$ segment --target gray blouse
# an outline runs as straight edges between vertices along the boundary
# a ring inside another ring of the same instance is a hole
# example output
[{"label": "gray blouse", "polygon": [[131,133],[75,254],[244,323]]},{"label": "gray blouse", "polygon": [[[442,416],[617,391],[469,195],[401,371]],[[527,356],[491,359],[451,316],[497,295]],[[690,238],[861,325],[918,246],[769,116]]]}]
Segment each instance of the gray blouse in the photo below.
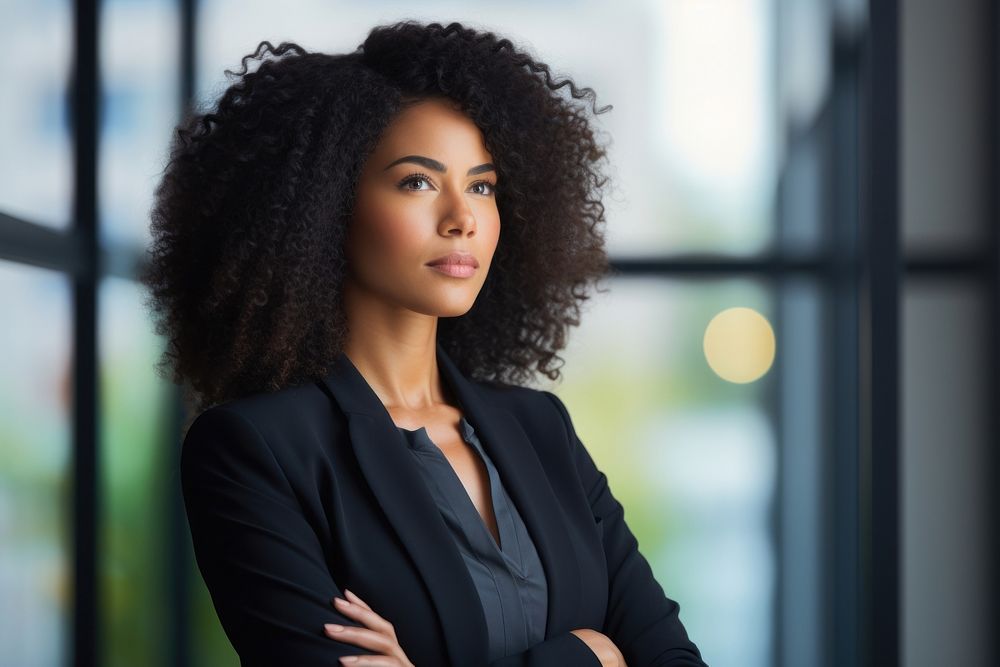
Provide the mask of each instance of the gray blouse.
[{"label": "gray blouse", "polygon": [[518,511],[505,489],[494,465],[484,450],[472,426],[463,416],[459,422],[463,438],[481,457],[488,471],[492,501],[500,539],[499,547],[447,458],[430,438],[425,427],[413,430],[397,427],[402,433],[466,564],[481,600],[488,627],[490,661],[526,650],[544,640],[547,614],[547,583],[537,552]]}]

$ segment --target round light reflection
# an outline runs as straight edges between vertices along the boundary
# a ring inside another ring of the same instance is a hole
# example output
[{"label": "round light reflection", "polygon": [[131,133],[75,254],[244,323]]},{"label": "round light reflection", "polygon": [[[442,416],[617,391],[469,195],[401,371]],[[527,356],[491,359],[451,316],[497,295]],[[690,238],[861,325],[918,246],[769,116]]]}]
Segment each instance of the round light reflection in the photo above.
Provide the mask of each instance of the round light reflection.
[{"label": "round light reflection", "polygon": [[764,375],[770,368],[774,360],[776,345],[773,329],[766,318],[755,310],[745,307],[732,307],[718,313],[709,323],[705,331],[703,345],[705,357],[712,370],[721,378],[734,383],[749,383]]}]

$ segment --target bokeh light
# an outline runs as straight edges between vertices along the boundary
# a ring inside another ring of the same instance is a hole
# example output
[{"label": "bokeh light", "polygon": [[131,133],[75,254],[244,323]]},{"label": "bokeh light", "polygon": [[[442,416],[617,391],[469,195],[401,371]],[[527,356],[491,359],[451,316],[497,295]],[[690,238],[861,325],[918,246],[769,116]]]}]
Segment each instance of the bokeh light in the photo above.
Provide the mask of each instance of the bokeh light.
[{"label": "bokeh light", "polygon": [[710,367],[721,378],[734,383],[746,383],[754,381],[766,373],[772,365],[776,349],[776,343],[773,330],[767,319],[757,311],[746,307],[731,307],[717,314],[707,326],[704,337],[704,353]]}]

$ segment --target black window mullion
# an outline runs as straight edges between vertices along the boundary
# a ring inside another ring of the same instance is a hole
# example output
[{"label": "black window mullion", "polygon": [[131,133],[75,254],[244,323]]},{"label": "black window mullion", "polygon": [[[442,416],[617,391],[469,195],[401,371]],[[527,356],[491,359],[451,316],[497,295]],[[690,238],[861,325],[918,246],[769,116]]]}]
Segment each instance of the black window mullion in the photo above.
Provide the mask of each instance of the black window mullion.
[{"label": "black window mullion", "polygon": [[[989,386],[992,406],[1000,405],[1000,314],[1000,186],[1000,92],[1000,4],[993,2],[989,4],[989,25],[987,29],[990,36],[986,43],[994,46],[991,61],[993,66],[990,78],[988,102],[990,108],[988,113],[991,148],[990,154],[990,199],[988,209],[990,216],[989,224],[990,284],[990,321],[992,342],[987,353],[992,367]],[[992,550],[991,587],[993,593],[990,597],[993,606],[990,612],[994,624],[1000,621],[1000,575],[995,564],[1000,556],[1000,527],[995,519],[992,526],[991,539],[987,543]],[[1000,480],[1000,452],[997,447],[987,447],[988,456],[992,457],[990,471],[993,481]],[[993,443],[1000,442],[1000,411],[993,409],[988,411],[993,420],[989,427]],[[1000,484],[992,483],[994,516],[1000,518]],[[992,654],[995,658],[1000,656],[1000,633],[993,632],[991,636],[993,641]]]},{"label": "black window mullion", "polygon": [[73,185],[72,228],[83,270],[71,274],[73,301],[73,334],[72,503],[68,511],[72,513],[73,593],[73,653],[69,658],[76,666],[87,667],[100,664],[100,631],[97,571],[98,543],[97,517],[100,505],[98,475],[98,414],[99,402],[97,372],[97,301],[99,266],[97,231],[97,148],[100,114],[98,55],[99,2],[95,0],[76,0],[70,86],[68,98],[73,150]]},{"label": "black window mullion", "polygon": [[832,85],[829,116],[823,135],[823,150],[829,186],[823,200],[826,240],[831,257],[825,317],[831,345],[825,366],[830,378],[829,410],[825,426],[829,436],[825,450],[826,473],[823,481],[829,490],[825,510],[826,523],[823,565],[827,618],[824,653],[828,666],[861,664],[859,616],[863,590],[858,555],[865,541],[860,517],[862,481],[859,466],[862,444],[860,434],[863,398],[859,393],[859,381],[864,377],[860,288],[862,272],[859,202],[861,198],[863,150],[859,115],[864,103],[861,87],[863,49],[869,36],[835,31],[832,47]]},{"label": "black window mullion", "polygon": [[[197,575],[178,475],[171,475],[169,479],[176,480],[170,487],[171,498],[168,507],[169,544],[173,556],[170,560],[168,574],[171,594],[170,635],[172,640],[167,663],[179,667],[186,667],[193,663],[194,646],[190,624],[191,598],[191,577]],[[192,109],[195,91],[196,36],[198,0],[179,0],[179,45],[178,116],[183,119]],[[172,427],[167,444],[169,456],[165,458],[174,462],[173,470],[179,470],[180,440],[183,423],[187,416],[180,388],[175,386],[171,394],[170,410]]]},{"label": "black window mullion", "polygon": [[885,0],[869,5],[869,37],[866,43],[862,91],[865,128],[862,143],[867,153],[864,163],[868,171],[863,181],[869,188],[861,200],[864,250],[860,341],[869,346],[861,369],[869,375],[858,384],[866,411],[861,423],[861,572],[861,666],[897,667],[900,659],[900,641],[899,474],[899,376],[900,370],[899,299],[902,270],[899,229],[899,154],[898,33],[899,7],[896,0]]}]

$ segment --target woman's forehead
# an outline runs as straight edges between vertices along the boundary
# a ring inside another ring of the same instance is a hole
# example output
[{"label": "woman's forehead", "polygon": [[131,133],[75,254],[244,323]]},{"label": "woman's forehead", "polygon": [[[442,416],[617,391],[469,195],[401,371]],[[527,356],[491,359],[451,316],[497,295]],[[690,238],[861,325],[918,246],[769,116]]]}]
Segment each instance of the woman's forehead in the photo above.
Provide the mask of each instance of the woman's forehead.
[{"label": "woman's forehead", "polygon": [[405,109],[389,124],[374,152],[380,159],[387,158],[386,164],[405,155],[416,154],[433,158],[447,165],[454,161],[469,162],[489,160],[490,156],[481,131],[470,118],[450,104],[434,100],[417,103]]}]

